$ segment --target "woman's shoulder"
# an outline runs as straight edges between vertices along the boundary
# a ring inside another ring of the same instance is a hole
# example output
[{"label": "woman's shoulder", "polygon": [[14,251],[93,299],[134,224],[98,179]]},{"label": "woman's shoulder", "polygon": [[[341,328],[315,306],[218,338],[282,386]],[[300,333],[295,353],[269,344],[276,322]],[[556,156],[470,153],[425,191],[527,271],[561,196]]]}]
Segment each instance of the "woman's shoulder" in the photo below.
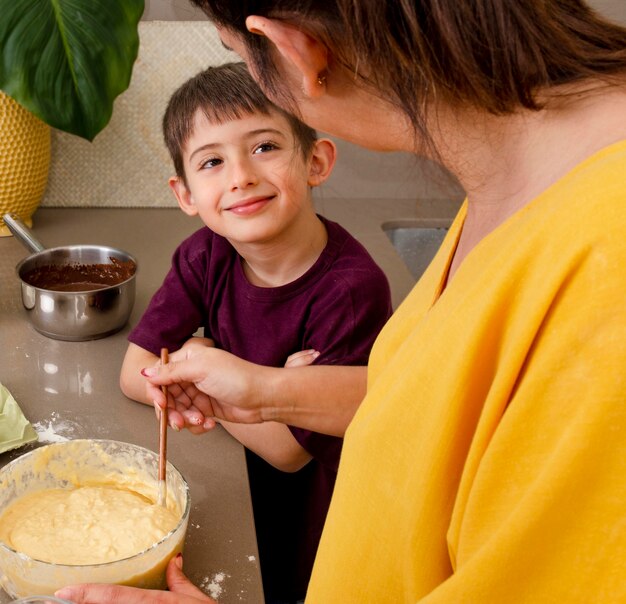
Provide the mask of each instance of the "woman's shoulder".
[{"label": "woman's shoulder", "polygon": [[587,181],[602,188],[618,189],[622,192],[626,193],[623,186],[626,171],[626,138],[606,145],[582,161],[565,176],[564,180],[570,180],[578,185]]},{"label": "woman's shoulder", "polygon": [[626,139],[610,145],[600,150],[581,162],[558,182],[535,201],[531,214],[545,222],[549,219],[556,232],[561,231],[575,232],[579,240],[596,239],[612,232],[619,231],[626,227]]}]

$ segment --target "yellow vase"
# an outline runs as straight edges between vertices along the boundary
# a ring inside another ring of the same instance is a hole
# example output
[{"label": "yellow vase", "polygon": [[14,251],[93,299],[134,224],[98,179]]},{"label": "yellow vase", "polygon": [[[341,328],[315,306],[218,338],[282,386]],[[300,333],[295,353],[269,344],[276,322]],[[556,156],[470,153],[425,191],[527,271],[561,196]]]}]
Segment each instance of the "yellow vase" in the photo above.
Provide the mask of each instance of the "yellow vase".
[{"label": "yellow vase", "polygon": [[50,127],[20,105],[0,90],[0,237],[12,235],[1,218],[6,212],[16,213],[28,227],[32,226],[32,216],[39,205],[46,188],[50,163]]}]

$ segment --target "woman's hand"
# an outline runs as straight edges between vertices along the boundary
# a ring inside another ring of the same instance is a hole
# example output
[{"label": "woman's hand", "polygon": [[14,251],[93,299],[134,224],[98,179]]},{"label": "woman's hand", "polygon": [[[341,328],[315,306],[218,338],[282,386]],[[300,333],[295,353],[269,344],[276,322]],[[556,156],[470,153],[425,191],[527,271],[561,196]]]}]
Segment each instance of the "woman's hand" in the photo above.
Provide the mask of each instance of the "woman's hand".
[{"label": "woman's hand", "polygon": [[[173,384],[168,387],[168,421],[172,428],[178,431],[184,428],[195,434],[200,434],[209,431],[216,426],[211,414],[206,417],[202,410],[212,412],[212,405],[208,395],[201,391],[192,383],[182,382],[178,384]],[[191,337],[179,350],[185,350],[187,355],[191,355],[208,348],[214,348],[214,341],[208,338],[200,337]],[[152,396],[153,386],[146,381],[148,396]],[[156,406],[157,418],[160,414],[159,406]],[[174,359],[177,354],[173,353]]]},{"label": "woman's hand", "polygon": [[[173,384],[168,387],[168,424],[177,431],[186,429],[195,434],[205,433],[213,429],[216,424],[211,415],[205,416],[201,409],[212,411],[212,403],[206,394],[198,390],[194,384],[188,383],[184,384]],[[161,407],[155,405],[156,416],[159,420]],[[148,394],[152,397],[152,388],[150,384],[147,389]]]},{"label": "woman's hand", "polygon": [[56,597],[68,600],[76,604],[112,604],[116,603],[133,604],[218,604],[215,600],[206,595],[189,581],[182,571],[182,557],[180,554],[168,562],[166,573],[166,578],[169,591],[147,590],[131,587],[107,584],[83,584],[64,587],[55,593]]},{"label": "woman's hand", "polygon": [[[215,348],[212,340],[205,338],[191,338],[180,350],[171,354],[168,366],[145,369],[142,373],[149,379],[147,390],[158,410],[165,402],[159,387],[151,384],[150,379],[155,374],[161,376],[166,372],[169,380],[175,381],[168,386],[169,423],[176,429],[187,428],[194,434],[203,433],[215,427],[215,419],[246,423],[258,423],[263,421],[259,399],[266,393],[268,381],[262,378],[268,368],[245,361],[229,353]],[[284,367],[303,367],[311,364],[319,355],[318,351],[310,349],[289,355]]]},{"label": "woman's hand", "polygon": [[195,342],[171,354],[167,365],[144,368],[141,373],[151,382],[147,389],[148,395],[155,405],[162,408],[167,403],[159,385],[168,384],[169,406],[184,416],[185,412],[200,412],[205,418],[204,424],[197,426],[204,430],[209,429],[214,426],[214,418],[243,423],[258,423],[262,421],[261,411],[262,407],[260,398],[267,394],[265,386],[264,373],[275,369],[261,366],[245,361],[231,353]]}]

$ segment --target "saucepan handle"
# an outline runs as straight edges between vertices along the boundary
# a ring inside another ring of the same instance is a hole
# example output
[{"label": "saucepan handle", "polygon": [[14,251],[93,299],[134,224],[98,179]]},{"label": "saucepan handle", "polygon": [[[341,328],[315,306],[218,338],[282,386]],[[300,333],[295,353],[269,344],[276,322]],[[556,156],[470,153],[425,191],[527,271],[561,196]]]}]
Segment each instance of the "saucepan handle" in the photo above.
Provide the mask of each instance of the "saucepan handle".
[{"label": "saucepan handle", "polygon": [[2,218],[5,224],[16,238],[27,248],[33,253],[37,253],[45,250],[45,247],[32,235],[33,234],[17,215],[13,213],[5,213]]}]

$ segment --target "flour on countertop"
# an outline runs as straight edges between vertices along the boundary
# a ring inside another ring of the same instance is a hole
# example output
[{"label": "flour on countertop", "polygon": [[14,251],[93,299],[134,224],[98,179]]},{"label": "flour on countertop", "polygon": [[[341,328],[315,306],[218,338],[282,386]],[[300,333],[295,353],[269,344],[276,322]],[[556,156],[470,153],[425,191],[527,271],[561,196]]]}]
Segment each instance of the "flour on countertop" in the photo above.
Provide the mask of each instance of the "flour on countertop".
[{"label": "flour on countertop", "polygon": [[47,443],[64,442],[73,439],[76,435],[76,431],[79,426],[73,422],[61,419],[58,412],[52,412],[49,419],[32,424],[38,435],[39,442]]},{"label": "flour on countertop", "polygon": [[201,582],[199,586],[200,588],[211,597],[215,599],[219,598],[223,591],[223,586],[222,584],[229,575],[224,572],[218,572],[211,578],[207,576]]}]

